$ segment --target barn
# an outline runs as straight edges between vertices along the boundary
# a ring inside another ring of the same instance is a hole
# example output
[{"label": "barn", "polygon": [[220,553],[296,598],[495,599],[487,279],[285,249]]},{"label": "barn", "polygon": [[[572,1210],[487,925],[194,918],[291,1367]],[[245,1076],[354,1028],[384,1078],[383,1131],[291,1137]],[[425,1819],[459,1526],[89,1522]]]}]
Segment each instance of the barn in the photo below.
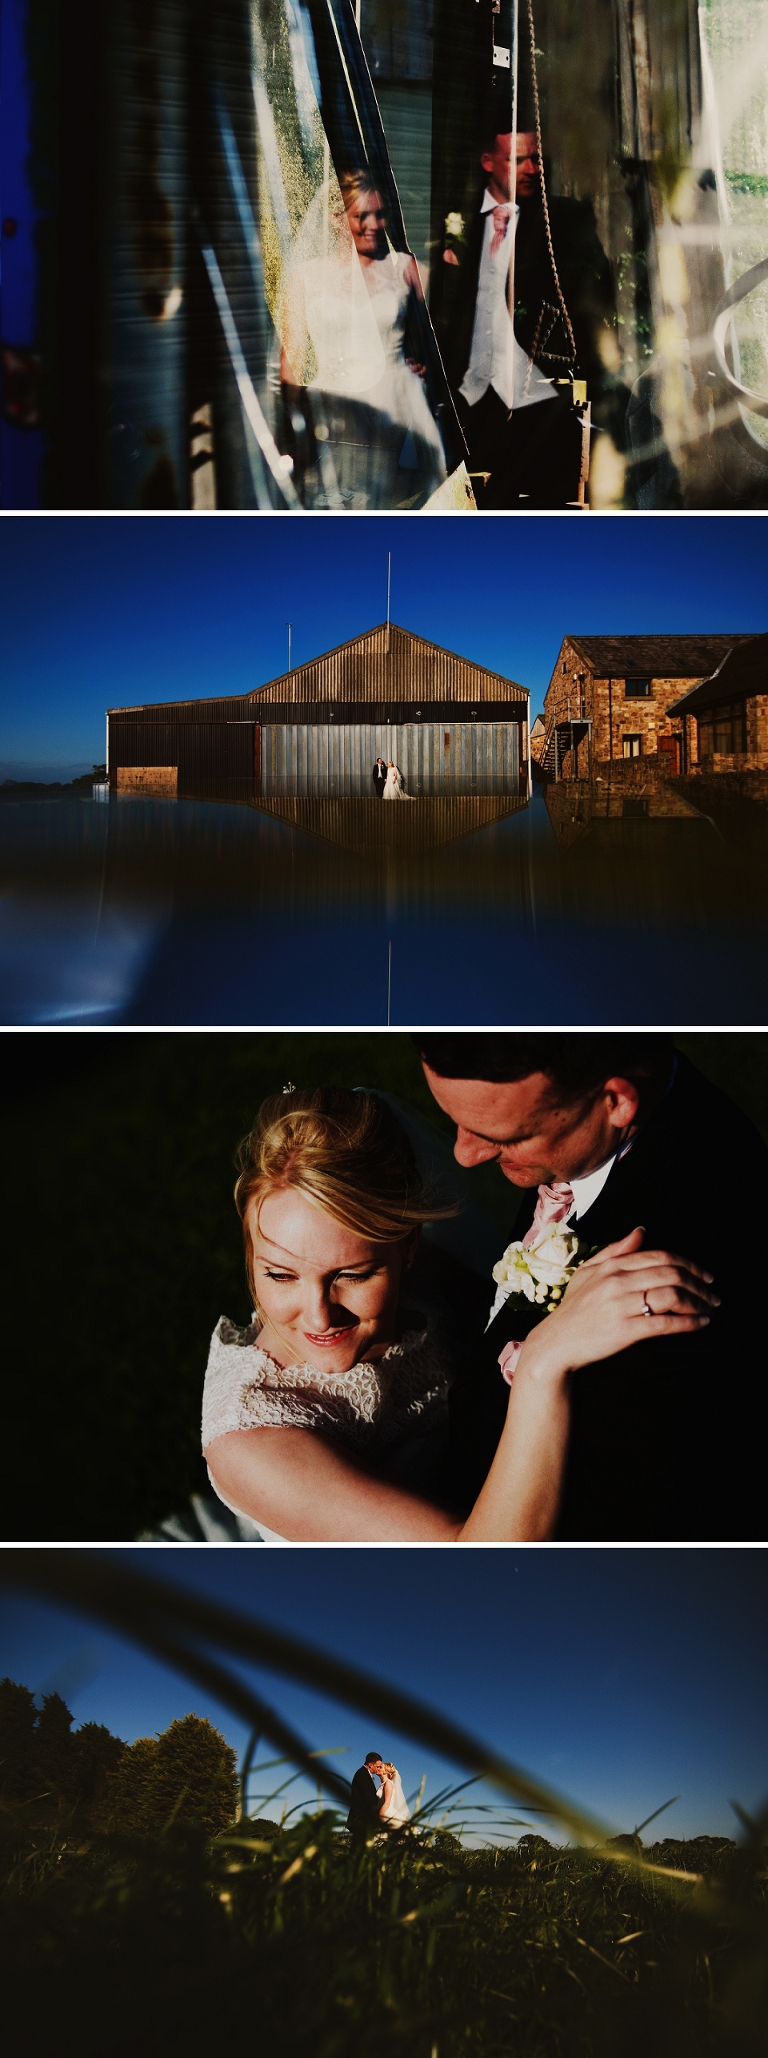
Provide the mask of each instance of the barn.
[{"label": "barn", "polygon": [[528,734],[529,694],[524,687],[395,625],[383,623],[244,696],[177,701],[108,710],[107,725],[109,787],[123,793],[266,801],[284,796],[374,797],[372,769],[377,754],[400,765],[410,797],[444,794],[503,794],[518,798],[528,791],[529,763]]}]

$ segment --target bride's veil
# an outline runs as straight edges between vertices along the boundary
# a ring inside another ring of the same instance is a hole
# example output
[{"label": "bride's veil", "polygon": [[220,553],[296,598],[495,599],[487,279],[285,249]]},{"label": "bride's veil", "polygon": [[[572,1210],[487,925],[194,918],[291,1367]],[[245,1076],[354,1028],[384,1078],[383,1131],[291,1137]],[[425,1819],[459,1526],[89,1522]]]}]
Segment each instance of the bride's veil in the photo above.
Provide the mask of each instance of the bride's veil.
[{"label": "bride's veil", "polygon": [[335,173],[331,168],[311,199],[284,259],[284,270],[275,326],[297,382],[308,387],[323,369],[318,360],[318,326],[331,303],[336,331],[346,333],[356,390],[362,390],[379,380],[385,367],[385,358],[349,225],[341,188]]}]

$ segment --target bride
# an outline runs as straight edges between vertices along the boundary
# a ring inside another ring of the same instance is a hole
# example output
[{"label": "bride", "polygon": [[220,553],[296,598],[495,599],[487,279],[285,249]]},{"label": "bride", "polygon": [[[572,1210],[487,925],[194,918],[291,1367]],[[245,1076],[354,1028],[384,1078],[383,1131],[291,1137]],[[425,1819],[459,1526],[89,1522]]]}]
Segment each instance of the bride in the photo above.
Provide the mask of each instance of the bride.
[{"label": "bride", "polygon": [[[213,1487],[226,1506],[253,1521],[261,1538],[273,1541],[518,1541],[546,1539],[555,1522],[568,1441],[570,1373],[579,1366],[609,1357],[650,1336],[699,1330],[713,1298],[699,1270],[661,1252],[642,1251],[639,1230],[580,1265],[556,1311],[538,1325],[523,1344],[511,1383],[505,1424],[490,1473],[466,1521],[440,1503],[439,1482],[445,1444],[450,1353],[424,1313],[407,1305],[407,1283],[424,1225],[456,1214],[429,1194],[407,1135],[385,1100],[368,1091],[336,1087],[287,1092],[266,1101],[242,1149],[235,1195],[244,1230],[246,1272],[255,1314],[246,1329],[221,1318],[212,1339],[203,1400],[203,1445]],[[652,1288],[667,1310],[643,1321],[645,1293]]]},{"label": "bride", "polygon": [[383,800],[408,800],[412,797],[406,793],[403,785],[402,774],[397,766],[390,760],[388,764],[387,774],[382,795]]},{"label": "bride", "polygon": [[403,1828],[410,1822],[411,1814],[404,1793],[400,1776],[394,1764],[384,1762],[383,1767],[384,1777],[382,1785],[382,1806],[380,1810],[380,1820],[390,1828]]}]

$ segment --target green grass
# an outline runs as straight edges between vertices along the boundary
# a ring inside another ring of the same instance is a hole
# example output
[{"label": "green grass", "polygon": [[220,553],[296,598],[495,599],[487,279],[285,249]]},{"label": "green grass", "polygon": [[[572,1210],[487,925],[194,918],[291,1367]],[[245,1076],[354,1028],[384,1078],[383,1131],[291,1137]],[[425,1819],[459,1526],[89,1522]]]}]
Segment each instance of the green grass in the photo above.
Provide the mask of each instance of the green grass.
[{"label": "green grass", "polygon": [[[52,2047],[74,2058],[196,2058],[228,2044],[265,2058],[554,2058],[748,2058],[763,2051],[768,1984],[765,1834],[768,1810],[750,1824],[741,1849],[723,1838],[642,1847],[637,1834],[614,1838],[582,1808],[456,1726],[444,1712],[286,1632],[95,1552],[10,1551],[0,1556],[0,1582],[83,1611],[210,1689],[279,1754],[257,1765],[253,1780],[269,1775],[270,1793],[249,1796],[259,1815],[207,1836],[200,1824],[212,1802],[210,1750],[202,1776],[196,1739],[203,1723],[174,1723],[176,1795],[165,1780],[165,1829],[129,1835],[148,1820],[117,1813],[110,1787],[76,1802],[30,1790],[23,1773],[0,1814],[0,1975],[5,2017],[21,2023],[24,2058],[47,2058]],[[254,1694],[246,1675],[252,1665],[302,1683],[418,1743],[464,1774],[460,1785],[433,1795],[412,1833],[354,1846],[327,1805],[300,1814],[288,1804],[301,1773],[347,1804],[333,1752],[311,1750],[297,1737],[278,1738],[283,1718]],[[565,1851],[536,1836],[508,1843],[531,1808],[575,1839]],[[498,1843],[470,1849],[461,1837],[467,1823],[476,1844],[486,1822]],[[279,1826],[259,1818],[278,1803],[286,1812]],[[11,1743],[16,1703],[5,1693]],[[63,1793],[75,1791],[60,1757]],[[479,1779],[490,1798],[474,1802]],[[250,1744],[240,1773],[244,1792]]]},{"label": "green grass", "polygon": [[[429,1096],[413,1044],[406,1034],[236,1033],[6,1038],[5,1154],[13,1203],[4,1252],[12,1288],[7,1312],[9,1385],[20,1415],[7,1425],[12,1459],[5,1482],[5,1535],[17,1539],[129,1540],[208,1487],[199,1449],[200,1400],[210,1333],[222,1311],[242,1320],[248,1313],[240,1230],[232,1200],[234,1150],[264,1096],[287,1082],[369,1084],[398,1094],[450,1136],[451,1129]],[[768,1136],[768,1038],[728,1033],[682,1036],[681,1045],[707,1074],[730,1092]],[[495,1219],[502,1249],[514,1223],[515,1191],[491,1168],[467,1175],[468,1189]]]},{"label": "green grass", "polygon": [[153,1842],[103,1841],[56,1833],[35,1837],[8,1823],[4,1835],[0,1965],[6,2014],[25,2026],[17,2047],[35,2058],[53,2049],[82,2058],[154,2058],[238,2047],[259,2058],[476,2058],[547,2058],[576,2053],[581,2058],[745,2058],[761,2049],[765,2002],[765,1862],[721,1842],[649,1850],[707,1875],[700,1883],[671,1883],[580,1850],[467,1850],[458,1840],[439,1836],[354,1849],[325,1809],[266,1837],[242,1829],[209,1841],[191,1827],[174,1827]]}]

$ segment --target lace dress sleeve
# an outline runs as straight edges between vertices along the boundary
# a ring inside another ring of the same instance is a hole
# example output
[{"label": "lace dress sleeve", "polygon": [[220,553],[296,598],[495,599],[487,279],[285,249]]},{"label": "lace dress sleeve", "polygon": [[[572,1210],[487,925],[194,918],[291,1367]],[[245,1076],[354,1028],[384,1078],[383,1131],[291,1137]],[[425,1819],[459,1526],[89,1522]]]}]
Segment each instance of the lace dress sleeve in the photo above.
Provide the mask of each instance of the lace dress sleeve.
[{"label": "lace dress sleeve", "polygon": [[260,1427],[319,1428],[324,1413],[322,1397],[297,1387],[294,1373],[280,1367],[258,1347],[259,1325],[255,1322],[247,1329],[239,1328],[223,1316],[213,1332],[204,1387],[202,1415],[202,1445],[205,1450],[215,1439],[231,1432]]}]

